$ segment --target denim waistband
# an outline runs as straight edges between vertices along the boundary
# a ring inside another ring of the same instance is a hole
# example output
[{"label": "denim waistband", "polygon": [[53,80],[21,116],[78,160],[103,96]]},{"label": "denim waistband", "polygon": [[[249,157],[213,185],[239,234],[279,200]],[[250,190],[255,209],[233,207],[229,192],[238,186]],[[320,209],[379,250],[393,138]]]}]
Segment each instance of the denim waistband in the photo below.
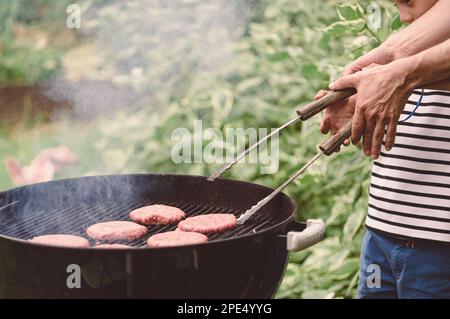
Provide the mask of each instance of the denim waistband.
[{"label": "denim waistband", "polygon": [[426,239],[410,237],[391,233],[376,229],[366,225],[366,228],[371,231],[379,235],[384,236],[397,241],[401,244],[413,247],[418,244],[425,245],[441,246],[446,247],[450,247],[450,242],[445,242]]}]

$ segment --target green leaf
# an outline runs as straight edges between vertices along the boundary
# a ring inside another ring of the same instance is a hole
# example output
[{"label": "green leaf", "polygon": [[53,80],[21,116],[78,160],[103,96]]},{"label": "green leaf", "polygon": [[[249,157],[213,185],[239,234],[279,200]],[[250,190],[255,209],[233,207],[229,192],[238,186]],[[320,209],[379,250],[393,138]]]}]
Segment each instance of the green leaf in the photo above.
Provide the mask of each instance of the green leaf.
[{"label": "green leaf", "polygon": [[340,37],[344,36],[346,34],[354,34],[361,31],[364,27],[366,23],[364,19],[355,19],[357,20],[353,20],[339,21],[332,24],[324,30],[327,34],[332,35],[330,36]]},{"label": "green leaf", "polygon": [[345,293],[345,295],[350,297],[351,293],[351,291],[355,288],[358,283],[359,273],[359,271],[357,271],[354,275]]},{"label": "green leaf", "polygon": [[310,290],[303,293],[301,297],[303,298],[301,299],[326,299],[333,298],[334,294],[329,292],[329,291],[322,289],[318,289],[314,290]]},{"label": "green leaf", "polygon": [[337,11],[340,19],[343,20],[354,20],[358,19],[362,17],[361,7],[358,5],[349,5],[345,4],[347,5],[341,5],[337,7]]},{"label": "green leaf", "polygon": [[346,279],[352,276],[354,276],[354,274],[358,272],[359,268],[359,258],[350,258],[345,260],[344,264],[334,271],[328,274],[334,279],[337,280],[341,280]]},{"label": "green leaf", "polygon": [[360,212],[355,212],[348,217],[343,229],[344,238],[350,241],[353,237],[358,231],[362,225],[364,220],[365,214],[364,214]]},{"label": "green leaf", "polygon": [[339,21],[332,24],[326,28],[325,29],[324,31],[329,35],[334,36],[341,36],[345,34],[348,30],[348,27],[349,25],[347,21]]},{"label": "green leaf", "polygon": [[319,78],[320,78],[322,74],[319,71],[316,64],[310,63],[302,66],[301,70],[302,76],[310,79]]},{"label": "green leaf", "polygon": [[241,93],[251,89],[254,89],[258,87],[264,80],[262,77],[253,77],[251,78],[245,79],[238,84],[237,87],[237,91]]},{"label": "green leaf", "polygon": [[392,22],[390,28],[391,32],[394,31],[395,31],[403,27],[404,25],[401,21],[399,15],[397,15],[395,19]]},{"label": "green leaf", "polygon": [[279,52],[275,53],[267,55],[267,60],[271,62],[281,62],[285,60],[290,58],[290,56],[288,52]]}]

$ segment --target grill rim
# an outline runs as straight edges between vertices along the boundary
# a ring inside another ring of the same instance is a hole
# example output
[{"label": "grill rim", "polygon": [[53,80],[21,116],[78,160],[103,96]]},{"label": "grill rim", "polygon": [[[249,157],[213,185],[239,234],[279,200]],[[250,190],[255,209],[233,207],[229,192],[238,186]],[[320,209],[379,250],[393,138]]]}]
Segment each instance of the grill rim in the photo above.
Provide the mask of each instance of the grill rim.
[{"label": "grill rim", "polygon": [[[0,234],[0,239],[2,239],[26,246],[30,245],[46,249],[80,252],[93,251],[98,254],[107,253],[143,253],[151,251],[164,253],[169,251],[199,249],[232,242],[233,241],[249,239],[268,235],[285,226],[294,221],[298,208],[296,202],[289,196],[282,191],[278,196],[282,196],[291,204],[292,210],[287,217],[281,219],[277,222],[260,232],[254,234],[250,233],[229,238],[218,239],[204,243],[178,246],[164,247],[134,247],[117,249],[111,248],[105,248],[99,249],[94,246],[84,247],[73,247],[55,246],[32,242],[30,240],[18,238]],[[94,175],[71,178],[60,179],[51,181],[33,184],[19,187],[0,192],[0,196],[13,192],[17,192],[32,187],[43,187],[47,184],[51,184],[56,182],[63,183],[74,181],[87,178],[112,178],[120,176],[125,177],[150,177],[177,178],[197,178],[206,180],[207,176],[197,175],[193,175],[165,173],[158,174],[152,173],[135,173],[133,174],[118,174]],[[221,181],[237,183],[243,184],[256,189],[258,188],[270,192],[275,189],[255,183],[234,179],[222,178],[216,179]],[[278,230],[277,235],[281,234]]]}]

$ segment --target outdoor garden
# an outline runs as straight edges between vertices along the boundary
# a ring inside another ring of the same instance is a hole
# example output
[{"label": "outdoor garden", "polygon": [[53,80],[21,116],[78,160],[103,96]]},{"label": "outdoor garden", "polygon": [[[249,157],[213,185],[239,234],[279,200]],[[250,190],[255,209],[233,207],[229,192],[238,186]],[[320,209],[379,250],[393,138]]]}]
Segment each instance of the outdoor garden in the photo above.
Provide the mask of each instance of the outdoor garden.
[{"label": "outdoor garden", "polygon": [[[391,0],[376,1],[376,6],[369,1],[225,0],[139,0],[135,1],[91,0],[76,1],[81,9],[81,28],[69,28],[67,6],[75,1],[63,0],[5,0],[0,3],[0,191],[18,186],[4,162],[11,158],[25,168],[44,150],[64,145],[77,160],[55,171],[53,179],[103,174],[148,172],[209,175],[221,165],[212,163],[174,163],[170,154],[175,144],[172,133],[180,127],[192,131],[195,120],[201,120],[204,128],[216,128],[225,134],[226,128],[277,128],[295,116],[296,109],[313,99],[318,90],[327,88],[329,83],[339,75],[346,64],[378,45],[391,33],[402,27]],[[313,249],[291,254],[286,274],[277,294],[277,298],[354,298],[358,279],[360,243],[364,229],[371,163],[356,146],[349,146],[331,157],[323,157],[284,191],[298,202],[298,219],[323,218],[327,225],[327,238]],[[279,139],[279,170],[273,174],[261,174],[262,163],[240,163],[226,174],[227,178],[249,181],[271,187],[278,186],[315,154],[318,146],[326,137],[319,132],[320,115],[306,122],[296,124],[281,132]],[[225,149],[233,146],[220,144]]]}]

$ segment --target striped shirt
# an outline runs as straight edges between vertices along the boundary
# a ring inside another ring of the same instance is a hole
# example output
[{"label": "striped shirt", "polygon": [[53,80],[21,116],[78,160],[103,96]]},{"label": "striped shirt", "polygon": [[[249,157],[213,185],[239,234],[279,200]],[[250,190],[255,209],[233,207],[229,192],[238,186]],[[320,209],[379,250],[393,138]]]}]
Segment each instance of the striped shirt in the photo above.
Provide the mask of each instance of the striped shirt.
[{"label": "striped shirt", "polygon": [[[374,161],[369,194],[369,205],[366,225],[370,228],[401,236],[439,241],[450,242],[450,92],[446,91],[425,90],[422,101],[415,114],[405,122],[398,122],[395,144],[391,151],[387,152],[383,146],[379,159]],[[421,95],[421,90],[415,90],[408,100],[400,121],[407,117],[413,110]]]}]

